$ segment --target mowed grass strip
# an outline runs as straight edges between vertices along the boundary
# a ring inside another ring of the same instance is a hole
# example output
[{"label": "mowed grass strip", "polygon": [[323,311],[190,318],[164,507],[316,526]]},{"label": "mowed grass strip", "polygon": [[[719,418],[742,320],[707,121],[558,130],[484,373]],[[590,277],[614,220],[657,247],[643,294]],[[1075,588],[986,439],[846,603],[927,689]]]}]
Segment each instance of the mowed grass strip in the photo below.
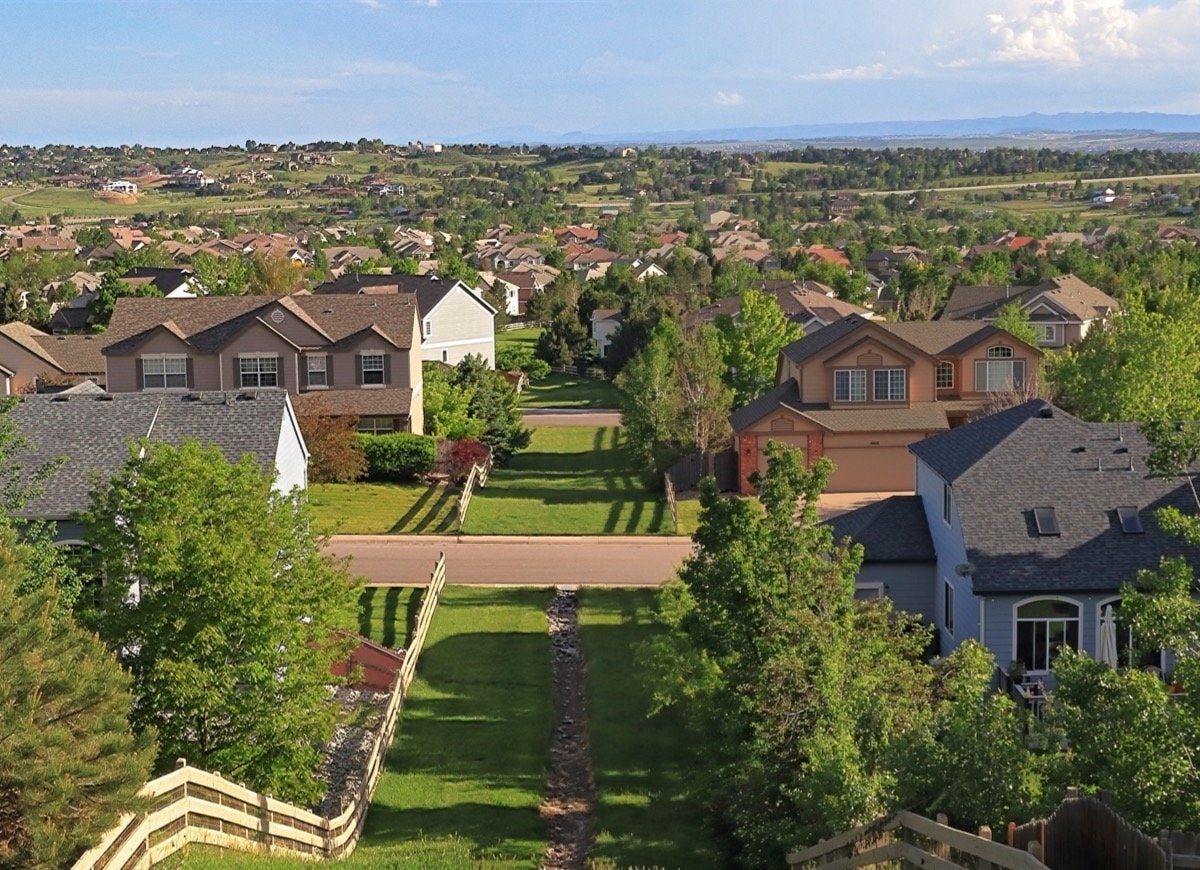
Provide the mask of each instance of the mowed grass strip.
[{"label": "mowed grass strip", "polygon": [[622,393],[612,382],[604,379],[567,374],[551,373],[546,378],[531,382],[521,394],[520,403],[522,407],[535,408],[609,409],[620,409]]},{"label": "mowed grass strip", "polygon": [[598,797],[595,809],[596,844],[590,857],[597,866],[691,868],[715,867],[720,862],[703,825],[704,808],[689,788],[691,765],[695,763],[679,716],[672,710],[647,719],[651,696],[645,676],[636,668],[636,647],[664,628],[653,619],[655,594],[652,590],[607,590],[588,588],[579,592],[581,639],[587,667],[587,697],[589,729],[595,784]]},{"label": "mowed grass strip", "polygon": [[472,535],[518,534],[523,535],[612,535],[673,534],[672,522],[661,494],[645,489],[636,462],[628,450],[620,427],[534,427],[531,446],[513,457],[508,466],[494,470],[487,486],[476,491],[471,501],[463,531]]},{"label": "mowed grass strip", "polygon": [[[546,589],[489,589],[447,587],[433,623],[359,846],[350,858],[331,865],[354,870],[402,868],[537,867],[544,847],[544,829],[538,811],[543,792],[552,721],[549,642],[544,611],[553,593]],[[270,858],[231,851],[221,852],[192,846],[169,866],[198,870],[244,870],[298,866],[296,859]]]},{"label": "mowed grass strip", "polygon": [[354,483],[350,484],[313,484],[308,489],[317,527],[337,534],[450,534],[455,532],[456,518],[455,508],[458,492],[443,485]]}]

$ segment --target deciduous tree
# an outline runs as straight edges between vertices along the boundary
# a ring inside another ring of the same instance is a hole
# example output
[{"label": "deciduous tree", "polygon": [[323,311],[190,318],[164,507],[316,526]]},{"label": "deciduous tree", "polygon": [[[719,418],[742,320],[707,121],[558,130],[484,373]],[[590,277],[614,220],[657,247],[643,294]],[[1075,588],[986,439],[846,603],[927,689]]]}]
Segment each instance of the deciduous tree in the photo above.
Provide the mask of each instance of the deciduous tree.
[{"label": "deciduous tree", "polygon": [[93,621],[133,676],[135,700],[131,721],[137,731],[158,730],[162,763],[181,757],[286,800],[307,803],[322,792],[313,772],[336,719],[336,707],[329,693],[330,663],[347,655],[346,641],[339,631],[352,625],[352,582],[345,568],[323,555],[313,535],[307,504],[272,489],[273,473],[261,469],[251,456],[230,464],[218,449],[187,442],[181,447],[146,443],[136,449],[121,473],[95,491],[87,521],[94,573],[105,580]]},{"label": "deciduous tree", "polygon": [[734,406],[746,404],[769,390],[774,385],[779,353],[782,348],[799,338],[804,333],[799,325],[787,319],[774,297],[751,288],[742,293],[738,317],[723,316],[718,319],[717,326],[721,334],[727,381],[732,389]]}]

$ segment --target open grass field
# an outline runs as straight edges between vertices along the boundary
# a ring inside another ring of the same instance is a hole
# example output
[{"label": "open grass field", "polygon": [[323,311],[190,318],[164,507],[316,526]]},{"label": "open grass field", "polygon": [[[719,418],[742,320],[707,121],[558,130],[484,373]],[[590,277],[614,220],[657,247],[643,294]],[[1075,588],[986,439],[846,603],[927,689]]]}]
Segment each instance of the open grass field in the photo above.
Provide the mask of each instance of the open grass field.
[{"label": "open grass field", "polygon": [[531,382],[520,396],[521,407],[536,408],[609,409],[620,408],[622,393],[611,381],[577,375],[552,373],[545,378]]},{"label": "open grass field", "polygon": [[349,484],[312,484],[308,490],[317,527],[326,532],[342,534],[440,534],[453,532],[456,519],[455,508],[458,492],[442,485],[353,483]]},{"label": "open grass field", "polygon": [[[354,870],[409,868],[537,867],[544,842],[543,826],[538,814],[548,756],[552,712],[549,644],[543,610],[552,596],[549,590],[497,590],[448,587],[435,617],[385,773],[381,778],[359,847],[350,858],[333,866]],[[192,870],[219,870],[294,867],[297,862],[192,847],[167,866]]]},{"label": "open grass field", "polygon": [[584,589],[580,594],[580,621],[583,651],[588,665],[587,698],[594,775],[598,798],[595,814],[597,839],[591,858],[600,866],[704,868],[719,865],[703,825],[704,810],[689,788],[688,768],[693,762],[687,742],[680,739],[683,724],[673,712],[647,718],[651,700],[648,685],[632,660],[637,646],[662,628],[654,622],[655,591]]},{"label": "open grass field", "polygon": [[496,351],[500,351],[507,347],[527,347],[531,352],[535,349],[538,338],[542,331],[541,327],[533,327],[518,329],[497,331],[495,337]]},{"label": "open grass field", "polygon": [[508,466],[494,470],[487,486],[474,494],[463,531],[473,535],[502,534],[540,535],[673,534],[671,519],[661,495],[645,490],[635,461],[626,448],[620,427],[534,427],[532,446],[514,456]]}]

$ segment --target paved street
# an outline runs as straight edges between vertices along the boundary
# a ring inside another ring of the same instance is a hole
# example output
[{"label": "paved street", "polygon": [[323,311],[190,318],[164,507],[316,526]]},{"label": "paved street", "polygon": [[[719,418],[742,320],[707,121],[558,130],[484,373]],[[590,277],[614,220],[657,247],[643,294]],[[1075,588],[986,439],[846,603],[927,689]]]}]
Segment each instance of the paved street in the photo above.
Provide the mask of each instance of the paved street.
[{"label": "paved street", "polygon": [[383,585],[416,585],[427,581],[440,552],[446,552],[448,583],[488,585],[546,585],[565,584],[619,586],[657,586],[672,576],[677,565],[692,551],[689,537],[556,537],[482,536],[475,537],[342,535],[333,537],[327,552],[352,558],[351,570],[368,578],[369,583]]}]

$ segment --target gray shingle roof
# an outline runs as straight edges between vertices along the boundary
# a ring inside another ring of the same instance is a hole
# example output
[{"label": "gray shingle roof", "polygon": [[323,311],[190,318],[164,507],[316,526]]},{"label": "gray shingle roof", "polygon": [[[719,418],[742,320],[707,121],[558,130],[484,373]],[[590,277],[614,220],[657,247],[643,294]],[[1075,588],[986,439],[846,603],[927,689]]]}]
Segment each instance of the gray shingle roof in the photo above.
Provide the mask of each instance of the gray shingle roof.
[{"label": "gray shingle roof", "polygon": [[[1034,400],[909,446],[912,453],[951,485],[956,512],[960,519],[969,562],[976,566],[972,578],[976,594],[1052,592],[1116,591],[1123,582],[1133,582],[1139,569],[1155,566],[1163,555],[1182,553],[1195,560],[1200,552],[1159,530],[1152,513],[1163,506],[1176,506],[1192,514],[1197,510],[1185,482],[1150,476],[1146,464],[1149,446],[1134,424],[1086,423],[1042,401]],[[1121,505],[1138,507],[1146,533],[1123,534],[1115,512]],[[1061,535],[1038,535],[1032,509],[1045,506],[1055,508]]]},{"label": "gray shingle roof", "polygon": [[1059,309],[1080,321],[1090,321],[1107,310],[1120,311],[1120,304],[1110,296],[1073,275],[1069,274],[1056,277],[1036,286],[961,286],[954,288],[940,316],[941,321],[977,320],[995,317],[1000,308],[1014,300],[1024,306],[1043,294]]},{"label": "gray shingle roof", "polygon": [[24,396],[7,414],[28,444],[14,458],[26,472],[63,460],[45,481],[42,492],[15,514],[22,517],[64,518],[86,510],[95,484],[112,478],[130,457],[130,443],[142,438],[177,445],[190,438],[206,445],[216,445],[229,460],[236,461],[249,452],[262,466],[273,470],[287,397],[284,391],[260,391],[256,393],[190,393],[50,394]]},{"label": "gray shingle roof", "polygon": [[[443,280],[433,276],[355,274],[348,273],[335,280],[318,285],[312,292],[313,296],[336,295],[368,295],[411,294],[415,296],[420,317],[424,317],[460,282],[453,280]],[[475,293],[470,294],[489,310],[493,307]]]},{"label": "gray shingle roof", "polygon": [[866,562],[935,562],[936,557],[921,498],[913,496],[891,496],[837,516],[827,521],[837,541],[847,536],[864,547]]}]

